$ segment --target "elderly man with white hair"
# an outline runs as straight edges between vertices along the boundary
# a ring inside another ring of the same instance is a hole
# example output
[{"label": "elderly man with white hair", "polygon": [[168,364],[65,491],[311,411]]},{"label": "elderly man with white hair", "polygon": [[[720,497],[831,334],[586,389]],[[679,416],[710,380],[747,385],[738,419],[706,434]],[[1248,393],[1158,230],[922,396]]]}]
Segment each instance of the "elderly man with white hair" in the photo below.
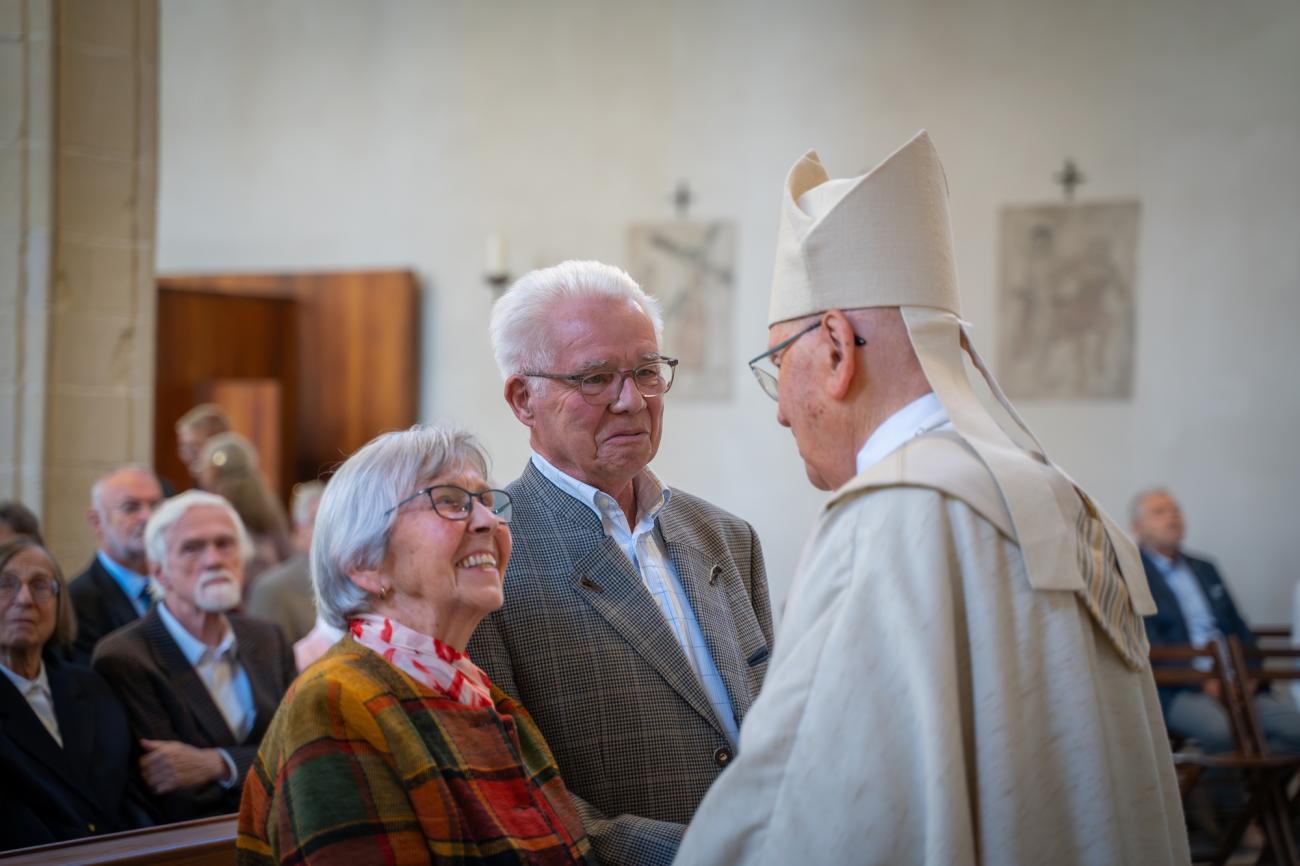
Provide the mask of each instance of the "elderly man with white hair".
[{"label": "elderly man with white hair", "polygon": [[[768,681],[743,730],[738,760],[711,789],[685,836],[679,864],[1029,864],[1186,864],[1190,858],[1174,770],[1147,655],[1142,616],[1154,610],[1137,552],[1129,538],[1045,454],[988,373],[960,316],[943,171],[929,137],[921,133],[862,178],[831,180],[814,153],[796,163],[786,184],[765,352],[751,363],[765,391],[777,401],[777,420],[792,430],[810,481],[831,494],[817,520],[792,586]],[[967,356],[1006,411],[1006,431],[982,405],[965,370]]]},{"label": "elderly man with white hair", "polygon": [[495,304],[491,323],[492,342],[512,412],[528,430],[532,455],[521,477],[506,488],[515,504],[514,553],[505,576],[505,605],[482,622],[468,650],[498,686],[527,705],[552,748],[602,864],[668,864],[698,801],[735,755],[739,728],[764,679],[772,624],[759,539],[747,523],[699,498],[662,483],[648,468],[660,442],[665,403],[677,361],[660,352],[661,317],[658,304],[621,270],[596,262],[567,262],[525,275]]},{"label": "elderly man with white hair", "polygon": [[240,601],[244,564],[252,549],[240,519],[226,500],[203,491],[189,491],[159,505],[146,526],[145,543],[151,575],[165,593],[162,601],[140,619],[106,637],[95,650],[93,665],[121,697],[141,750],[140,772],[161,814],[173,822],[237,810],[241,785],[278,703],[295,674],[290,646],[276,625],[229,613]]}]

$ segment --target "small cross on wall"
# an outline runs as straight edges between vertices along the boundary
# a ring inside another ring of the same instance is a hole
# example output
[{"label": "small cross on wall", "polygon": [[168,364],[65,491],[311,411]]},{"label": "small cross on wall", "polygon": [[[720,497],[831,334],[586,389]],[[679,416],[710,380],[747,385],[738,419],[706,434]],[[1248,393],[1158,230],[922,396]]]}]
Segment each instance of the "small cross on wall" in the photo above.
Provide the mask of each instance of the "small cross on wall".
[{"label": "small cross on wall", "polygon": [[673,194],[672,199],[678,219],[687,219],[689,208],[693,200],[693,195],[687,182],[682,179],[678,184]]},{"label": "small cross on wall", "polygon": [[1062,185],[1065,199],[1068,203],[1073,200],[1076,187],[1086,182],[1086,176],[1081,173],[1072,158],[1067,158],[1061,171],[1053,175],[1056,183]]}]

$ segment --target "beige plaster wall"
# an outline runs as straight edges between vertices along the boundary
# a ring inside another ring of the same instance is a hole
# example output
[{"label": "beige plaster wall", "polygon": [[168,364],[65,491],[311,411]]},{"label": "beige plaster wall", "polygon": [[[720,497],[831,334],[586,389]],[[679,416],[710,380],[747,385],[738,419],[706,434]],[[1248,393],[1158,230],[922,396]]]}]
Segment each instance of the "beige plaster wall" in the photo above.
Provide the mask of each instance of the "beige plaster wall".
[{"label": "beige plaster wall", "polygon": [[[79,570],[95,546],[84,519],[91,482],[111,466],[148,460],[151,453],[154,313],[153,270],[156,202],[157,0],[77,0],[73,2],[8,2],[4,4],[2,52],[18,51],[23,88],[14,135],[4,137],[6,179],[11,149],[16,154],[18,185],[4,184],[0,242],[17,254],[0,253],[5,283],[0,299],[0,327],[17,345],[0,366],[0,407],[6,408],[0,452],[0,495],[17,496],[38,510],[50,546],[67,571]],[[6,101],[4,114],[7,133],[12,111]]]}]

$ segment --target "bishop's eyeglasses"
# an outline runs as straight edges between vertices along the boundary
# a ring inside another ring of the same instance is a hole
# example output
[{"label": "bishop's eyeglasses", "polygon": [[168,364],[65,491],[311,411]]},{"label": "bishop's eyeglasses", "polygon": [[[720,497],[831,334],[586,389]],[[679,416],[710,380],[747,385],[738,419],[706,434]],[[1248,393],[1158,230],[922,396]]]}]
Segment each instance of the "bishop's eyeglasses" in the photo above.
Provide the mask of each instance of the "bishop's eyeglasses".
[{"label": "bishop's eyeglasses", "polygon": [[[823,321],[819,318],[817,321],[785,340],[755,357],[748,362],[749,369],[765,393],[773,400],[779,400],[779,379],[780,353],[801,337],[821,327]],[[854,334],[854,346],[859,347],[866,345],[866,339]],[[766,359],[772,364],[772,371],[758,365]]]},{"label": "bishop's eyeglasses", "polygon": [[656,397],[667,393],[671,388],[678,359],[663,357],[637,366],[628,370],[599,369],[583,373],[565,374],[538,371],[524,372],[524,376],[545,378],[566,383],[580,392],[586,402],[591,405],[605,405],[615,402],[622,391],[623,383],[630,378],[639,393],[644,397]]}]

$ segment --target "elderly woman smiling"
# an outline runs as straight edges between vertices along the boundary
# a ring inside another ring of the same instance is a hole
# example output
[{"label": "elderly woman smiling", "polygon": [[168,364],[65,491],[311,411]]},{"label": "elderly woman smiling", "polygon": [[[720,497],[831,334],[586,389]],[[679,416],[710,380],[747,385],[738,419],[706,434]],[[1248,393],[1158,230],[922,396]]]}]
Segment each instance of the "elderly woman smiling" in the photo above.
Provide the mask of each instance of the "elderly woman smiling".
[{"label": "elderly woman smiling", "polygon": [[469,434],[440,427],[418,427],[378,437],[353,455],[331,480],[320,503],[312,549],[312,570],[320,616],[347,633],[327,654],[302,674],[283,700],[245,785],[239,820],[238,851],[240,863],[501,863],[560,864],[592,862],[583,828],[544,740],[524,708],[493,686],[462,652],[478,621],[502,604],[502,578],[510,552],[510,496],[486,486],[487,457]]}]

